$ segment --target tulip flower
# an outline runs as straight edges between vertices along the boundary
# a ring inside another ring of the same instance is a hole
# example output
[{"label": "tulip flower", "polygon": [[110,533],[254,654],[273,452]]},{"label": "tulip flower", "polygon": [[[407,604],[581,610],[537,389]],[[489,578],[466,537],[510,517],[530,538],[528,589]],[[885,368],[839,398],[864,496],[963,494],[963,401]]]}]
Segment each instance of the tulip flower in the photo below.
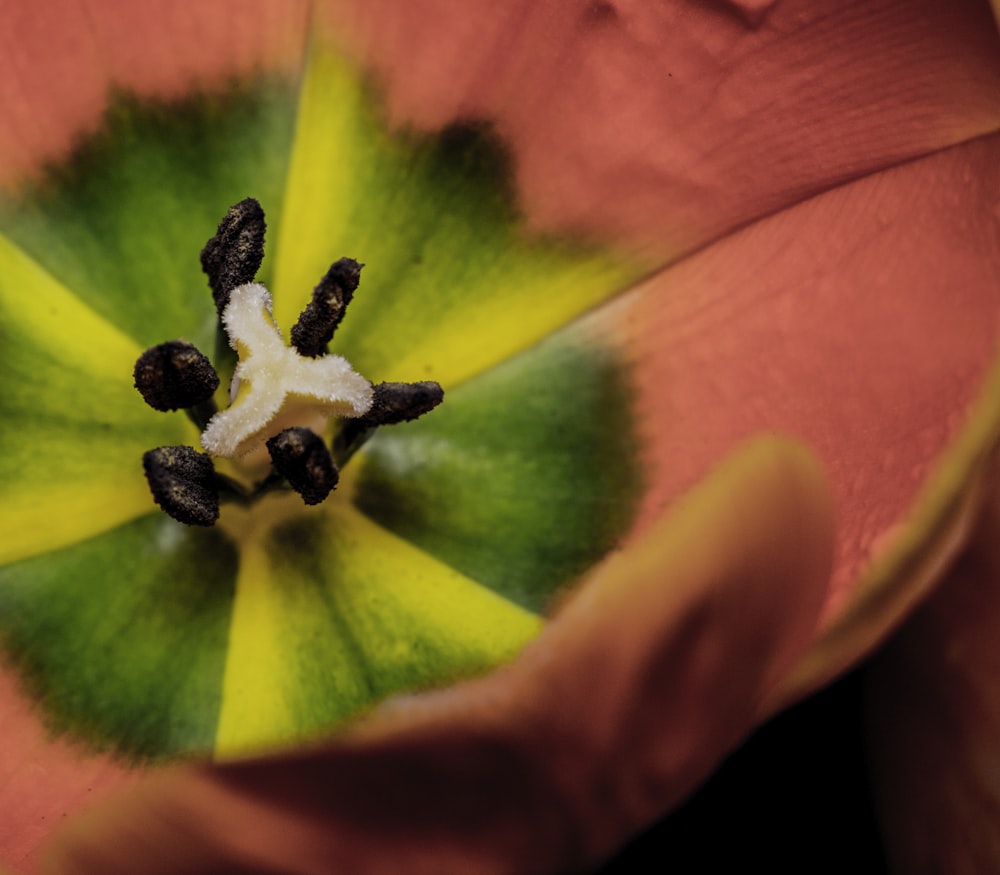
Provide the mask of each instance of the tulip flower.
[{"label": "tulip flower", "polygon": [[[754,725],[864,657],[926,596],[973,526],[1000,428],[997,160],[1000,144],[1000,48],[987,4],[821,3],[471,3],[218,3],[197,10],[67,1],[40,12],[5,3],[0,250],[3,531],[0,559],[0,631],[4,643],[1,861],[25,868],[57,819],[136,777],[149,760],[213,757],[224,762],[166,769],[71,826],[52,850],[52,871],[164,871],[401,871],[537,872],[590,868],[684,797]],[[214,469],[254,487],[254,476],[180,414],[149,411],[131,384],[142,350],[179,338],[210,354],[226,377],[225,350],[198,254],[228,207],[250,195],[262,202],[269,223],[259,281],[273,296],[273,321],[288,332],[331,264],[344,255],[365,263],[359,287],[330,345],[366,381],[439,381],[446,401],[420,420],[381,427],[344,464],[338,489],[313,508],[287,489],[225,504],[215,527],[188,527],[159,513],[142,472],[142,454],[161,446],[212,450]]]}]

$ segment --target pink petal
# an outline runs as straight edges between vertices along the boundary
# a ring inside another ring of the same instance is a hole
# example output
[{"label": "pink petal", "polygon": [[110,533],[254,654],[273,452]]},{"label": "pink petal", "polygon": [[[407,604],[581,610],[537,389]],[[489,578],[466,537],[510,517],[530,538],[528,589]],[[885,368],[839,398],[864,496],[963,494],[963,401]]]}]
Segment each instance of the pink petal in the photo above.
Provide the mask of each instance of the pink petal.
[{"label": "pink petal", "polygon": [[621,240],[659,260],[687,252],[740,225],[850,179],[1000,127],[1000,45],[987,4],[974,0],[946,3],[894,0],[849,4],[831,0],[681,2],[537,0],[500,4],[484,0],[455,4],[445,0],[329,0],[331,29],[350,50],[378,69],[393,121],[435,129],[454,119],[486,118],[514,145],[520,194],[536,227],[570,229]]},{"label": "pink petal", "polygon": [[[927,492],[945,458],[962,458],[969,469],[996,438],[996,432],[970,440],[971,416],[983,407],[996,411],[995,397],[985,394],[1000,342],[1000,138],[996,134],[834,189],[738,232],[653,277],[582,327],[616,346],[632,367],[647,486],[638,524],[640,530],[734,446],[764,428],[797,435],[818,453],[830,473],[835,501],[837,541],[833,586],[825,614],[832,643],[813,660],[808,687],[826,681],[876,644],[926,592],[934,578],[901,573],[875,596],[884,580],[866,577],[889,550],[918,550],[931,533],[913,534],[918,505],[922,526],[945,502]],[[969,485],[955,476],[945,487],[949,503]],[[841,622],[865,598],[864,616]],[[916,543],[902,545],[909,532]]]},{"label": "pink petal", "polygon": [[27,869],[35,858],[38,847],[67,815],[92,804],[115,789],[120,789],[135,781],[135,776],[106,758],[87,754],[65,741],[52,741],[41,724],[37,712],[21,694],[11,673],[0,671],[0,702],[4,703],[0,717],[0,782],[6,802],[0,822],[0,858],[4,863]]},{"label": "pink petal", "polygon": [[64,154],[84,132],[94,127],[106,105],[110,88],[126,88],[144,95],[170,97],[232,76],[262,69],[295,68],[303,51],[309,0],[215,0],[211,3],[176,3],[164,0],[136,3],[122,0],[48,0],[43,4],[29,4],[13,0],[0,0],[0,185],[10,185],[41,165]]}]

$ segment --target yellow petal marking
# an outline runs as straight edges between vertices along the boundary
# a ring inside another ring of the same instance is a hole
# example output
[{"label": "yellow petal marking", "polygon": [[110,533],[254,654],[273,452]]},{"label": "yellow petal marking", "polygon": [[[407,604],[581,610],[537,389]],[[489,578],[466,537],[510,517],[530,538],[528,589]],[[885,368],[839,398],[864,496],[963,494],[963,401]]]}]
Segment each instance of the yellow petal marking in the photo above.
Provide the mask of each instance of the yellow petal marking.
[{"label": "yellow petal marking", "polygon": [[296,543],[296,522],[283,535],[276,530],[244,536],[229,643],[216,750],[223,757],[297,740],[316,726],[316,714],[324,714],[327,728],[361,711],[378,698],[400,689],[443,683],[484,670],[513,656],[541,630],[541,619],[489,591],[368,520],[338,495],[322,507],[310,512],[316,536]]},{"label": "yellow petal marking", "polygon": [[[450,388],[523,350],[635,280],[643,268],[611,255],[592,252],[570,242],[532,238],[518,226],[516,213],[497,210],[494,203],[505,198],[479,180],[467,179],[458,167],[443,181],[431,167],[435,138],[402,133],[389,134],[358,74],[318,37],[311,49],[303,86],[277,244],[273,289],[278,322],[291,322],[309,299],[309,293],[335,259],[347,255],[366,264],[360,286],[333,344],[373,381],[433,379]],[[471,227],[469,215],[484,217],[482,225]]]},{"label": "yellow petal marking", "polygon": [[141,348],[112,325],[96,314],[10,241],[0,235],[0,359],[2,434],[0,438],[0,485],[4,491],[0,509],[0,563],[7,563],[81,541],[155,509],[142,473],[141,453],[156,443],[179,443],[191,438],[182,416],[165,416],[147,408],[132,385],[131,373]]}]

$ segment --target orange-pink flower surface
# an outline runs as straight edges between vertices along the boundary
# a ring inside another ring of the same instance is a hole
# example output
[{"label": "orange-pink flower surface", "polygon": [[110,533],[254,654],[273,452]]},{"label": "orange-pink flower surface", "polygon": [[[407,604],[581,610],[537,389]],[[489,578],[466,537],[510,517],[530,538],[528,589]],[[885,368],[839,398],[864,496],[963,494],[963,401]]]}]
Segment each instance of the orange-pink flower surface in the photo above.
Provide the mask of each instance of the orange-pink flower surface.
[{"label": "orange-pink flower surface", "polygon": [[[273,210],[276,314],[283,327],[328,262],[341,255],[339,239],[369,241],[372,294],[343,338],[376,379],[395,379],[403,363],[446,387],[440,419],[367,446],[340,504],[303,524],[298,510],[223,519],[235,558],[209,706],[178,695],[176,714],[208,728],[162,733],[117,703],[105,717],[98,678],[77,701],[72,686],[101,642],[57,649],[48,613],[28,622],[32,586],[84,588],[118,563],[71,559],[138,527],[157,545],[190,537],[164,522],[128,467],[110,487],[56,458],[60,487],[33,498],[47,440],[78,389],[70,382],[34,421],[27,402],[0,400],[0,489],[0,632],[6,645],[0,690],[0,863],[17,872],[558,872],[590,870],[681,800],[760,722],[863,659],[903,627],[878,660],[873,689],[874,758],[887,845],[898,872],[989,871],[997,865],[995,769],[997,578],[996,450],[1000,426],[1000,41],[987,2],[525,0],[509,3],[383,0],[164,2],[0,0],[0,376],[32,385],[20,337],[78,311],[138,347],[203,328],[199,316],[143,334],[158,286],[127,287],[104,299],[99,266],[140,258],[104,211],[120,193],[172,228],[221,217],[228,181],[171,194],[190,214],[155,206],[179,176],[130,130],[125,104],[171,120],[202,99],[209,120],[230,94],[287,122]],[[392,602],[383,642],[378,609],[343,600],[371,693],[301,718],[309,696],[341,695],[312,677],[342,670],[287,588],[309,556],[329,591],[369,566],[375,597]],[[462,125],[501,144],[502,197],[444,161],[407,201],[429,163],[422,150]],[[106,203],[72,207],[88,227],[59,247],[63,190],[98,165]],[[80,323],[52,330],[60,372],[100,370],[70,339]],[[130,176],[99,163],[101,150],[120,141]],[[377,331],[392,308],[421,338]],[[417,225],[438,229],[411,250],[391,248]],[[393,545],[383,566],[370,565],[359,545]],[[434,260],[448,263],[454,289],[428,282]],[[162,264],[197,261],[197,252],[167,252]],[[241,151],[256,155],[256,129],[249,121]],[[488,244],[461,236],[481,218]],[[475,504],[461,488],[484,471]],[[284,678],[276,654],[301,662]],[[102,611],[75,594],[86,618]]]}]

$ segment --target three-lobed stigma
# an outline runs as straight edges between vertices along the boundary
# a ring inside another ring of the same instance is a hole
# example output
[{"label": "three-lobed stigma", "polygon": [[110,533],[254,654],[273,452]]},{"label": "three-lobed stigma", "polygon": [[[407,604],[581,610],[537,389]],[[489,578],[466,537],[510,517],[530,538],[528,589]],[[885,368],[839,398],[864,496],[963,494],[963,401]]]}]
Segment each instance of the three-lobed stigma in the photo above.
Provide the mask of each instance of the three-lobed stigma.
[{"label": "three-lobed stigma", "polygon": [[275,432],[274,423],[279,422],[290,428],[318,418],[363,416],[372,407],[373,385],[356,373],[344,357],[329,354],[313,358],[304,357],[293,347],[286,346],[271,314],[271,297],[263,286],[255,283],[239,286],[231,292],[222,320],[232,348],[238,352],[239,362],[233,377],[232,401],[228,408],[214,415],[201,436],[202,446],[213,455],[230,458],[243,457],[260,446]]}]

